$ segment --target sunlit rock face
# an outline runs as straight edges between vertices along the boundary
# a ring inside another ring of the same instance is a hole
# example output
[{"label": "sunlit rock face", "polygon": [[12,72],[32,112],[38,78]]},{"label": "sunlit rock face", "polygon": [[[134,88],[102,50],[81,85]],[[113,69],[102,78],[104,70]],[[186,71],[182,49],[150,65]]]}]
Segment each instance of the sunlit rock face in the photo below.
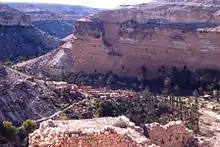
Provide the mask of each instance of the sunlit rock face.
[{"label": "sunlit rock face", "polygon": [[[111,71],[120,75],[137,76],[141,74],[141,67],[145,66],[148,72],[148,76],[155,76],[158,70],[162,65],[169,68],[176,67],[182,68],[186,66],[193,69],[200,68],[210,68],[219,69],[220,67],[218,63],[220,53],[219,30],[219,10],[220,8],[219,1],[177,1],[167,1],[158,0],[145,4],[123,6],[113,10],[110,10],[97,13],[86,18],[79,19],[76,23],[74,35],[67,45],[61,46],[58,50],[65,49],[73,59],[74,63],[72,66],[66,66],[69,68],[64,68],[66,72],[78,72],[82,71],[89,72],[104,72]],[[21,65],[31,67],[38,62],[38,58],[30,62]],[[38,66],[38,70],[54,69],[55,68],[48,63],[46,67]],[[48,59],[45,58],[39,62],[44,62]],[[53,54],[51,53],[46,56],[53,56]]]},{"label": "sunlit rock face", "polygon": [[113,10],[107,11],[93,15],[92,17],[106,21],[116,22],[122,22],[126,20],[135,20],[144,21],[150,19],[158,19],[167,20],[173,22],[197,22],[216,21],[218,18],[218,13],[217,13],[220,8],[220,4],[218,0],[214,1],[210,0],[206,1],[192,0],[188,0],[184,1],[180,0],[153,0],[150,2],[145,4],[133,5],[128,5],[119,7],[117,10]]}]

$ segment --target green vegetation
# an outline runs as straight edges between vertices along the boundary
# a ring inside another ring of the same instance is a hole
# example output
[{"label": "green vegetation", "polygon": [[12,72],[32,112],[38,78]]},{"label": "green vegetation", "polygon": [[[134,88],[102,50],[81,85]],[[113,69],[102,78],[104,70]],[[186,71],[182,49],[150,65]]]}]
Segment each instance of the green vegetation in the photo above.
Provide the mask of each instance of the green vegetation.
[{"label": "green vegetation", "polygon": [[36,122],[32,121],[34,120],[27,119],[29,120],[24,121],[22,125],[22,128],[23,126],[25,130],[29,133],[33,131],[37,128],[37,126]]},{"label": "green vegetation", "polygon": [[2,132],[3,136],[4,136],[9,140],[11,141],[12,140],[16,139],[18,132],[18,128],[15,127],[12,123],[8,121],[4,121],[3,124],[3,126],[1,130],[2,130]]},{"label": "green vegetation", "polygon": [[1,31],[0,38],[0,47],[1,49],[0,60],[9,61],[17,61],[19,57],[28,57],[45,54],[46,53],[51,50],[59,46],[61,42],[60,40],[54,37],[47,34],[36,27],[34,26],[27,27],[21,26],[9,26],[11,27],[4,26],[0,26],[0,33]]},{"label": "green vegetation", "polygon": [[[138,125],[143,125],[144,123],[159,122],[164,124],[172,120],[182,120],[188,127],[196,132],[199,132],[199,124],[198,124],[200,115],[198,111],[199,107],[197,96],[208,94],[212,95],[216,100],[219,95],[220,85],[220,72],[216,70],[204,70],[200,69],[195,71],[189,70],[186,66],[182,69],[172,68],[172,70],[167,69],[163,66],[158,69],[158,78],[151,80],[147,79],[148,70],[144,65],[141,69],[142,73],[139,77],[129,77],[126,75],[119,76],[110,71],[104,74],[96,71],[89,74],[83,72],[72,74],[49,77],[53,80],[58,81],[65,81],[69,83],[73,83],[79,85],[90,85],[94,87],[105,87],[111,89],[135,90],[139,93],[135,96],[128,99],[122,99],[100,98],[92,104],[93,117],[114,116],[125,115]],[[184,96],[193,96],[196,98],[194,99],[185,98]],[[72,118],[70,113],[64,116],[71,119]]]},{"label": "green vegetation", "polygon": [[[74,83],[80,85],[89,85],[95,87],[106,87],[112,89],[131,89],[137,91],[141,91],[148,87],[150,88],[152,93],[159,93],[167,96],[169,90],[169,94],[173,93],[180,96],[188,96],[192,95],[193,91],[196,90],[198,91],[198,95],[203,95],[208,94],[212,95],[216,98],[218,97],[220,88],[220,71],[216,70],[201,69],[199,70],[189,70],[186,66],[182,69],[178,69],[174,67],[172,70],[167,69],[163,66],[158,69],[158,77],[154,79],[147,79],[147,70],[144,66],[140,69],[143,73],[137,77],[130,77],[126,75],[119,75],[115,74],[110,71],[106,73],[99,73],[95,71],[93,73],[89,73],[82,72],[69,74],[67,75],[63,74],[60,76],[52,76],[51,79],[57,81],[61,81],[59,80],[65,81],[69,83]],[[45,75],[48,76],[50,75]]]},{"label": "green vegetation", "polygon": [[24,121],[22,125],[20,127],[16,127],[16,126],[11,123],[13,122],[5,121],[3,122],[0,128],[0,144],[9,143],[16,146],[17,145],[19,145],[19,147],[26,147],[28,142],[26,141],[28,140],[27,138],[28,134],[32,133],[36,128],[37,130],[37,124],[33,120],[27,119],[29,120]]},{"label": "green vegetation", "polygon": [[198,123],[200,115],[198,111],[198,105],[197,101],[191,101],[187,98],[183,100],[182,98],[173,95],[159,96],[154,96],[149,92],[144,91],[130,99],[112,99],[106,98],[102,99],[98,99],[92,104],[94,117],[114,116],[112,117],[123,115],[127,116],[130,120],[134,122],[138,125],[142,125],[147,123],[158,122],[162,124],[165,124],[173,120],[181,120],[185,123],[187,127],[197,132],[199,131],[199,125]]},{"label": "green vegetation", "polygon": [[71,34],[72,33],[73,33],[75,22],[76,21],[67,21],[61,20],[63,21],[57,20],[44,20],[40,21],[37,21],[33,22],[34,25],[43,31],[52,36],[54,36],[62,39],[63,38]]}]

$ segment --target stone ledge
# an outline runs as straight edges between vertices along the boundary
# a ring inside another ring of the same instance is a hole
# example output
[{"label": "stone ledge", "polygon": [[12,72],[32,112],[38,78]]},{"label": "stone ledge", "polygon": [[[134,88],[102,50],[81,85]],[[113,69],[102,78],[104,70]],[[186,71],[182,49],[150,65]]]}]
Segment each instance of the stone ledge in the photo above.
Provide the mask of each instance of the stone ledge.
[{"label": "stone ledge", "polygon": [[116,118],[111,117],[99,118],[80,120],[56,121],[49,120],[41,123],[40,128],[29,135],[29,147],[44,147],[49,146],[54,147],[58,146],[62,147],[83,146],[90,146],[103,147],[107,146],[116,147],[122,147],[130,145],[136,146],[153,147],[161,146],[162,147],[169,147],[174,146],[176,147],[189,146],[196,144],[200,147],[204,147],[204,143],[207,147],[211,147],[208,142],[201,142],[198,138],[194,137],[193,133],[185,127],[181,121],[171,122],[163,127],[157,123],[146,125],[149,137],[144,136],[144,132],[143,129],[137,126],[127,118],[125,116],[121,116]]}]

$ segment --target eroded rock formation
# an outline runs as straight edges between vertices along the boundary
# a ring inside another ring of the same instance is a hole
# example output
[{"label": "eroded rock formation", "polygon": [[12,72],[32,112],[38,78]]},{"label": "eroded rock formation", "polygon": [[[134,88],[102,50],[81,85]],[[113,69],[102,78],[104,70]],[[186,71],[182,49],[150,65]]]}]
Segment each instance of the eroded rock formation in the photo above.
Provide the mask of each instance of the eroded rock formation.
[{"label": "eroded rock formation", "polygon": [[[210,0],[204,3],[199,1],[162,1],[156,0],[147,4],[133,5],[98,13],[85,18],[79,19],[76,24],[74,35],[71,41],[67,42],[56,51],[48,54],[46,56],[18,65],[20,67],[28,67],[40,71],[51,71],[78,72],[82,71],[89,72],[95,71],[100,72],[112,71],[118,74],[126,74],[130,76],[138,76],[141,72],[141,67],[145,66],[148,72],[148,76],[155,74],[162,65],[169,68],[176,67],[182,68],[186,66],[190,68],[208,68],[219,69],[220,67],[217,62],[219,58],[220,50],[219,51],[220,44],[218,40],[220,36],[219,30],[218,13],[220,6],[218,1],[215,2]],[[57,66],[49,63],[48,57],[53,58],[60,54],[59,50],[63,50],[70,55],[67,58],[71,57],[74,65],[67,64],[57,58]],[[59,74],[62,72],[48,72],[51,74]]]},{"label": "eroded rock formation", "polygon": [[[62,147],[83,146],[89,146],[104,147],[108,146],[115,147],[135,146],[155,147],[159,146],[164,147],[169,147],[173,146],[178,147],[187,146],[191,147],[196,144],[188,143],[188,145],[186,141],[194,139],[198,146],[203,147],[205,146],[204,142],[200,142],[193,136],[192,132],[187,129],[181,122],[172,122],[166,126],[162,126],[158,124],[147,125],[147,132],[150,138],[148,138],[143,134],[147,133],[141,128],[137,126],[127,118],[125,116],[121,116],[117,118],[108,117],[104,118],[99,118],[84,120],[55,121],[49,120],[41,123],[40,128],[36,130],[31,134],[29,136],[29,147],[36,147],[34,146],[42,147],[49,146],[54,147],[58,146]],[[211,147],[207,143],[206,141],[206,147]]]}]

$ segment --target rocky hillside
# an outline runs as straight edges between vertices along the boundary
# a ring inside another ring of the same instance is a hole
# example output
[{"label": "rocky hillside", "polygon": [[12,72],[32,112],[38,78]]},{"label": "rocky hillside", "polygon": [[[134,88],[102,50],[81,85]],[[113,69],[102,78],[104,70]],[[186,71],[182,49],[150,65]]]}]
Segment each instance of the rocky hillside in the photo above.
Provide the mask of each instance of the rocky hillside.
[{"label": "rocky hillside", "polygon": [[13,70],[6,67],[1,66],[0,71],[0,101],[1,105],[0,112],[0,122],[5,121],[7,120],[12,122],[17,125],[25,120],[30,118],[35,119],[41,118],[52,114],[59,110],[59,106],[55,105],[55,103],[59,104],[58,100],[59,102],[58,96],[53,92],[46,86],[45,86],[43,82],[34,82],[27,79],[31,79],[31,77],[17,72]]},{"label": "rocky hillside", "polygon": [[73,30],[74,30],[75,22],[76,21],[57,20],[46,20],[42,21],[38,21],[32,22],[32,24],[48,34],[52,36],[58,37],[59,38],[63,38],[71,34],[72,34]]},{"label": "rocky hillside", "polygon": [[140,75],[143,67],[147,70],[148,76],[155,75],[160,67],[170,68],[175,67],[179,68],[188,67],[192,69],[204,68],[219,69],[220,67],[217,62],[219,58],[219,49],[220,44],[218,40],[220,34],[217,30],[219,23],[218,18],[218,12],[220,8],[218,1],[209,0],[204,3],[195,0],[185,1],[156,0],[146,4],[127,6],[117,9],[100,12],[86,18],[78,19],[76,24],[74,36],[71,41],[67,42],[55,51],[36,59],[17,65],[20,67],[29,67],[34,70],[46,72],[50,74],[58,74],[72,72],[78,72],[83,71],[89,73],[96,71],[103,73],[109,71],[122,75],[135,76]]},{"label": "rocky hillside", "polygon": [[47,34],[36,27],[34,26],[0,26],[0,53],[1,51],[0,58],[1,60],[5,60],[9,59],[9,60],[13,61],[19,58],[20,57],[27,57],[39,55],[46,53],[51,50],[57,47],[61,44],[61,40]]},{"label": "rocky hillside", "polygon": [[1,52],[0,56],[0,60],[9,60],[14,61],[18,59],[20,57],[27,57],[40,55],[49,51],[57,47],[61,44],[61,40],[57,38],[47,34],[32,24],[31,23],[31,19],[29,15],[23,12],[17,10],[8,6],[8,5],[0,3],[0,50]]}]

